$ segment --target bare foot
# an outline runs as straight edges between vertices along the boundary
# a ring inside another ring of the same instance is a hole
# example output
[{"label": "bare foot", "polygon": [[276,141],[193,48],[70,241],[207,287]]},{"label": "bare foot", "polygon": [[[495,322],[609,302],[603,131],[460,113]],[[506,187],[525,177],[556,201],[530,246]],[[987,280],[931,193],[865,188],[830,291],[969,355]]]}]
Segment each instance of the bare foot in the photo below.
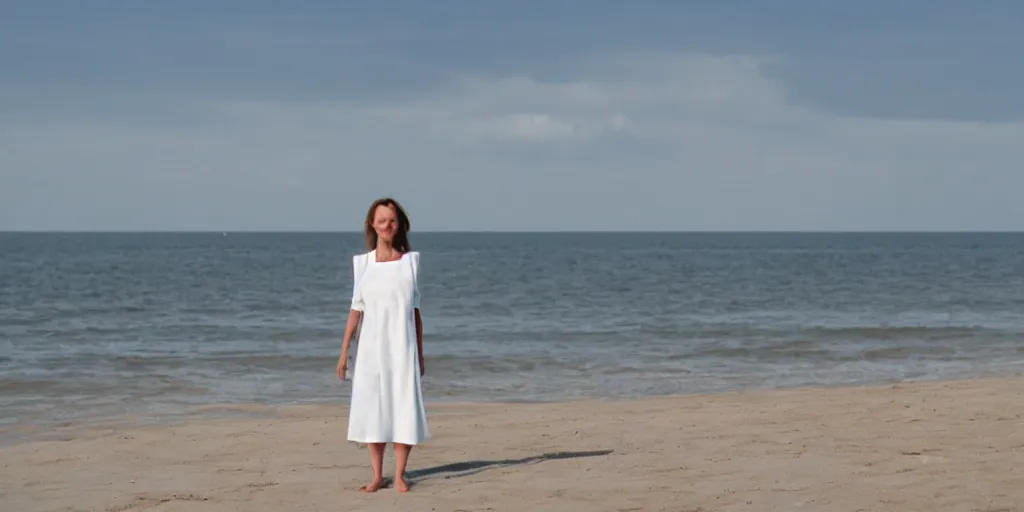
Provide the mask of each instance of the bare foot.
[{"label": "bare foot", "polygon": [[382,478],[380,479],[376,479],[371,482],[370,483],[360,487],[359,490],[363,492],[370,493],[376,492],[380,488],[385,486],[386,481]]},{"label": "bare foot", "polygon": [[409,492],[410,487],[406,480],[402,477],[396,477],[396,490],[399,492]]}]

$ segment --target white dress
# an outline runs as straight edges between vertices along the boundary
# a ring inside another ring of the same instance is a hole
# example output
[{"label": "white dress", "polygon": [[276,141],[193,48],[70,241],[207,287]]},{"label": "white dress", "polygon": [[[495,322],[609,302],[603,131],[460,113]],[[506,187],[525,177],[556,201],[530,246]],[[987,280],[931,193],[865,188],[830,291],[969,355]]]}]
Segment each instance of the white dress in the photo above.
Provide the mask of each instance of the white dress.
[{"label": "white dress", "polygon": [[349,415],[348,440],[363,443],[399,443],[413,445],[423,443],[429,436],[422,394],[415,324],[414,309],[419,307],[420,296],[417,281],[419,266],[419,252],[407,252],[397,261],[377,262],[375,251],[353,257],[354,281],[351,308],[362,312],[362,321],[358,338],[352,378],[351,406]]}]

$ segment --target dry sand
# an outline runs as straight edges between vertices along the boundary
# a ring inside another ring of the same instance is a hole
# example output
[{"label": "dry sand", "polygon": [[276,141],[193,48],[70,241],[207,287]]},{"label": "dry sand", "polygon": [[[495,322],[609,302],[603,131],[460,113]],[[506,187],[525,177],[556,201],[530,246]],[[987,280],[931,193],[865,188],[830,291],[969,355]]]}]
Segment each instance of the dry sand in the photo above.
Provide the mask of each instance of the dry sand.
[{"label": "dry sand", "polygon": [[[67,428],[55,433],[65,439],[28,442],[3,448],[0,509],[6,512],[59,511],[130,511],[249,512],[306,510],[329,511],[788,511],[1024,511],[1024,379],[1002,379],[908,384],[863,388],[786,390],[662,398],[618,402],[596,401],[551,404],[451,404],[429,408],[433,440],[414,450],[410,468],[415,487],[407,495],[388,488],[370,496],[354,490],[369,478],[367,451],[345,441],[345,410],[340,407],[275,408],[272,419],[199,420],[172,427]],[[390,448],[385,461],[386,474],[393,473]]]}]

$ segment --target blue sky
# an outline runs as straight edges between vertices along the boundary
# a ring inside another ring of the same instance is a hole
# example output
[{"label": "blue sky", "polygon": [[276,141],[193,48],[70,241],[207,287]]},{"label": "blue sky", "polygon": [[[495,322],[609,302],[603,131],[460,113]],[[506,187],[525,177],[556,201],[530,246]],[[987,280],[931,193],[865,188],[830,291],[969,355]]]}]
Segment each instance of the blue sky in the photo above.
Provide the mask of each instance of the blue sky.
[{"label": "blue sky", "polygon": [[1024,98],[1024,68],[1019,64],[1024,45],[1024,4],[1010,1],[710,1],[702,2],[518,1],[233,2],[8,1],[0,13],[0,229],[117,230],[357,230],[368,202],[392,194],[407,206],[417,228],[428,230],[670,229],[689,230],[1024,230]]}]

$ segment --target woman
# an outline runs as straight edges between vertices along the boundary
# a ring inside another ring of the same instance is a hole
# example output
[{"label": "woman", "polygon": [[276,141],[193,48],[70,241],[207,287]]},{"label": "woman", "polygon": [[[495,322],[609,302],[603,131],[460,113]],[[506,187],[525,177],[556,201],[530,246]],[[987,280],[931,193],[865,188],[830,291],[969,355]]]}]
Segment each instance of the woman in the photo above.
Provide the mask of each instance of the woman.
[{"label": "woman", "polygon": [[421,318],[419,306],[420,295],[418,287],[419,253],[410,251],[408,239],[409,219],[400,205],[392,198],[382,198],[372,204],[365,219],[366,253],[353,256],[354,279],[352,301],[337,368],[338,377],[344,379],[348,370],[348,349],[354,333],[359,328],[358,345],[353,371],[348,440],[368,444],[374,480],[359,489],[365,492],[375,492],[383,485],[382,466],[386,443],[393,443],[396,461],[395,482],[398,490],[405,493],[410,487],[403,476],[412,447],[426,440],[428,433],[420,379],[424,373]]}]

